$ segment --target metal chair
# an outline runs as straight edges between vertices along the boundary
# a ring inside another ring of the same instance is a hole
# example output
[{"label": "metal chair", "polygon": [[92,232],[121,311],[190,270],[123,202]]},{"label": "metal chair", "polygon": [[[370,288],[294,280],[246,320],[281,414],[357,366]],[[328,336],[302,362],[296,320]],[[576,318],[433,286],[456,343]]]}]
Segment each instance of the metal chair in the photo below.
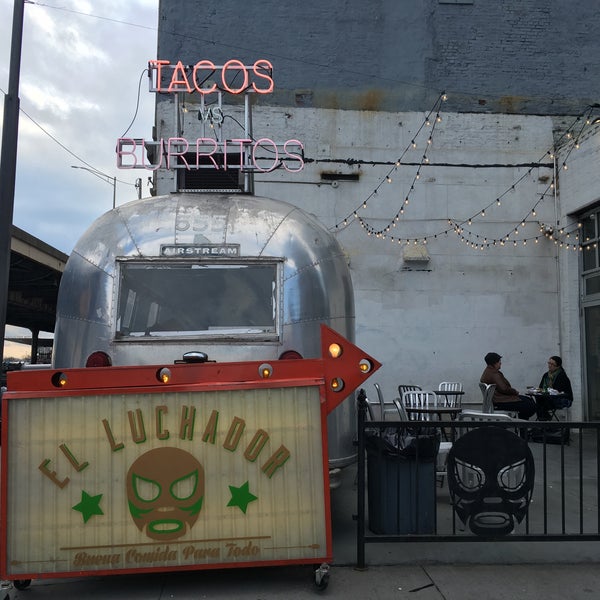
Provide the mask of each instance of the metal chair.
[{"label": "metal chair", "polygon": [[377,400],[371,400],[367,397],[367,407],[369,415],[369,419],[375,421],[379,420],[382,421],[386,420],[386,415],[393,414],[394,418],[397,418],[397,409],[394,402],[386,402],[382,391],[378,383],[373,383],[377,394]]},{"label": "metal chair", "polygon": [[496,384],[487,384],[480,381],[479,385],[482,395],[482,412],[485,413],[490,414],[494,412],[493,399],[496,387]]},{"label": "metal chair", "polygon": [[401,384],[399,385],[398,386],[398,390],[400,399],[402,399],[404,391],[419,391],[423,388],[417,385],[407,385]]},{"label": "metal chair", "polygon": [[367,417],[369,421],[379,421],[383,420],[383,415],[380,402],[378,398],[373,400],[367,396],[365,397],[367,409]]},{"label": "metal chair", "polygon": [[518,419],[518,413],[515,411],[496,411],[493,404],[493,399],[496,387],[496,384],[486,384],[480,381],[479,386],[483,397],[482,412],[484,413],[496,415],[504,414],[514,419]]},{"label": "metal chair", "polygon": [[[527,437],[527,425],[528,421],[520,419],[515,415],[510,413],[496,412],[490,413],[466,410],[468,411],[462,411],[458,416],[458,420],[462,422],[475,421],[479,421],[498,422],[498,421],[515,423],[514,433],[515,433],[521,437]],[[468,428],[467,426],[464,428],[458,428],[458,436],[463,435]]]},{"label": "metal chair", "polygon": [[399,417],[401,421],[408,421],[410,420],[408,414],[402,401],[401,398],[394,398],[393,401],[396,407]]},{"label": "metal chair", "polygon": [[[446,472],[447,456],[452,446],[452,442],[445,441],[441,441],[439,446],[438,453],[436,460],[436,480],[442,488]],[[400,417],[400,421],[409,421],[410,419],[403,402],[402,398],[395,398],[393,401]],[[412,390],[414,393],[420,390]]]},{"label": "metal chair", "polygon": [[493,413],[474,411],[467,410],[461,412],[457,417],[459,421],[507,421],[527,424],[527,421],[516,418],[509,414],[500,412],[493,412]]},{"label": "metal chair", "polygon": [[[445,381],[440,383],[438,387],[439,391],[463,391],[463,384],[459,382],[447,382]],[[453,396],[454,395],[446,396],[439,394],[444,397],[444,399],[446,406],[454,406],[461,407],[461,396],[457,395]]]},{"label": "metal chair", "polygon": [[382,413],[382,420],[386,420],[386,416],[391,414],[393,419],[397,419],[398,417],[397,408],[394,400],[390,401],[386,401],[380,386],[378,383],[373,383],[376,390]]},{"label": "metal chair", "polygon": [[[437,406],[437,396],[433,391],[414,390],[410,391],[405,391],[402,395],[402,402],[406,408],[415,409],[433,407]],[[435,414],[415,411],[412,414],[412,420],[430,420],[435,417]]]}]

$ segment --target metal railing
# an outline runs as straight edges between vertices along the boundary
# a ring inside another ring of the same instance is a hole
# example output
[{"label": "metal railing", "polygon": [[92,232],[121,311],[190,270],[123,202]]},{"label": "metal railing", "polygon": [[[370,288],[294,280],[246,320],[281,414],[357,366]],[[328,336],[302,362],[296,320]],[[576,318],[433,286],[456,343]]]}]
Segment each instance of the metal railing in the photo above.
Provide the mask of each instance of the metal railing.
[{"label": "metal railing", "polygon": [[[358,404],[357,545],[357,568],[365,567],[365,545],[373,543],[407,542],[554,541],[600,541],[600,423],[523,421],[464,421],[460,420],[402,421],[367,421],[366,399],[359,394]],[[440,455],[431,457],[430,439],[446,440],[452,443],[447,465],[440,464]],[[494,439],[503,440],[507,434],[508,448],[519,447],[525,458],[507,455]],[[494,466],[493,472],[483,473],[492,462]],[[507,518],[501,512],[505,509],[514,513]],[[401,450],[399,446],[408,442],[408,449]],[[445,466],[444,479],[438,475]],[[474,449],[467,443],[475,439]],[[494,498],[481,499],[486,493]],[[481,434],[470,434],[477,429]],[[475,514],[479,510],[486,514]]]}]

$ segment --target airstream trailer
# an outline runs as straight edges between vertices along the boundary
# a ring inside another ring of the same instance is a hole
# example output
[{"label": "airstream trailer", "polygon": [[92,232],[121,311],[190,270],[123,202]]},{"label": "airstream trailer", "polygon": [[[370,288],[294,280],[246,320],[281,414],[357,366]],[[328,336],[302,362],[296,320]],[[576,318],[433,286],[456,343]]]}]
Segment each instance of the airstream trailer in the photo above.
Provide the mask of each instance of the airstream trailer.
[{"label": "airstream trailer", "polygon": [[[53,358],[54,368],[112,365],[144,365],[181,360],[186,354],[196,360],[233,361],[318,357],[320,353],[320,324],[328,325],[353,343],[355,319],[352,283],[346,257],[336,240],[316,219],[286,202],[251,195],[216,193],[175,193],[134,201],[107,212],[92,225],[77,243],[63,273],[58,299]],[[329,469],[342,468],[354,461],[354,402],[345,401],[328,416]]]}]

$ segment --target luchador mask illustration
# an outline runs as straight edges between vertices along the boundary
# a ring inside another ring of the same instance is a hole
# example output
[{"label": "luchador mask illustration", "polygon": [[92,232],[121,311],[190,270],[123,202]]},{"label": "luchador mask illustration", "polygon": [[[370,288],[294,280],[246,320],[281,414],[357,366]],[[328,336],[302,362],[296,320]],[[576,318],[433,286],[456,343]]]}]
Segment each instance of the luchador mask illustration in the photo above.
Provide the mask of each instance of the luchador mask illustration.
[{"label": "luchador mask illustration", "polygon": [[137,527],[152,539],[166,541],[175,539],[185,534],[195,523],[202,506],[205,484],[203,467],[190,453],[174,447],[161,447],[149,451],[136,459],[127,473],[127,490],[129,510]]},{"label": "luchador mask illustration", "polygon": [[483,426],[469,431],[455,441],[448,455],[448,484],[451,497],[456,513],[461,520],[475,535],[508,535],[526,515],[533,491],[535,473],[533,457],[526,441],[509,430],[498,427]]}]

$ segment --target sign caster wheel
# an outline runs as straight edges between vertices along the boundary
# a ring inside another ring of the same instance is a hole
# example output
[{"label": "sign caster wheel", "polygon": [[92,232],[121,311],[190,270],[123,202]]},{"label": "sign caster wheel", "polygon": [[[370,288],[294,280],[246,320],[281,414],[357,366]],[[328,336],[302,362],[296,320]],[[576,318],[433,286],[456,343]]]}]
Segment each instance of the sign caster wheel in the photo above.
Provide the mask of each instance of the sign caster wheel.
[{"label": "sign caster wheel", "polygon": [[323,562],[315,571],[315,584],[318,590],[324,590],[327,588],[329,581],[329,565]]},{"label": "sign caster wheel", "polygon": [[26,579],[22,580],[14,580],[13,583],[14,587],[18,590],[23,590],[27,588],[28,588],[31,583],[31,579]]}]

